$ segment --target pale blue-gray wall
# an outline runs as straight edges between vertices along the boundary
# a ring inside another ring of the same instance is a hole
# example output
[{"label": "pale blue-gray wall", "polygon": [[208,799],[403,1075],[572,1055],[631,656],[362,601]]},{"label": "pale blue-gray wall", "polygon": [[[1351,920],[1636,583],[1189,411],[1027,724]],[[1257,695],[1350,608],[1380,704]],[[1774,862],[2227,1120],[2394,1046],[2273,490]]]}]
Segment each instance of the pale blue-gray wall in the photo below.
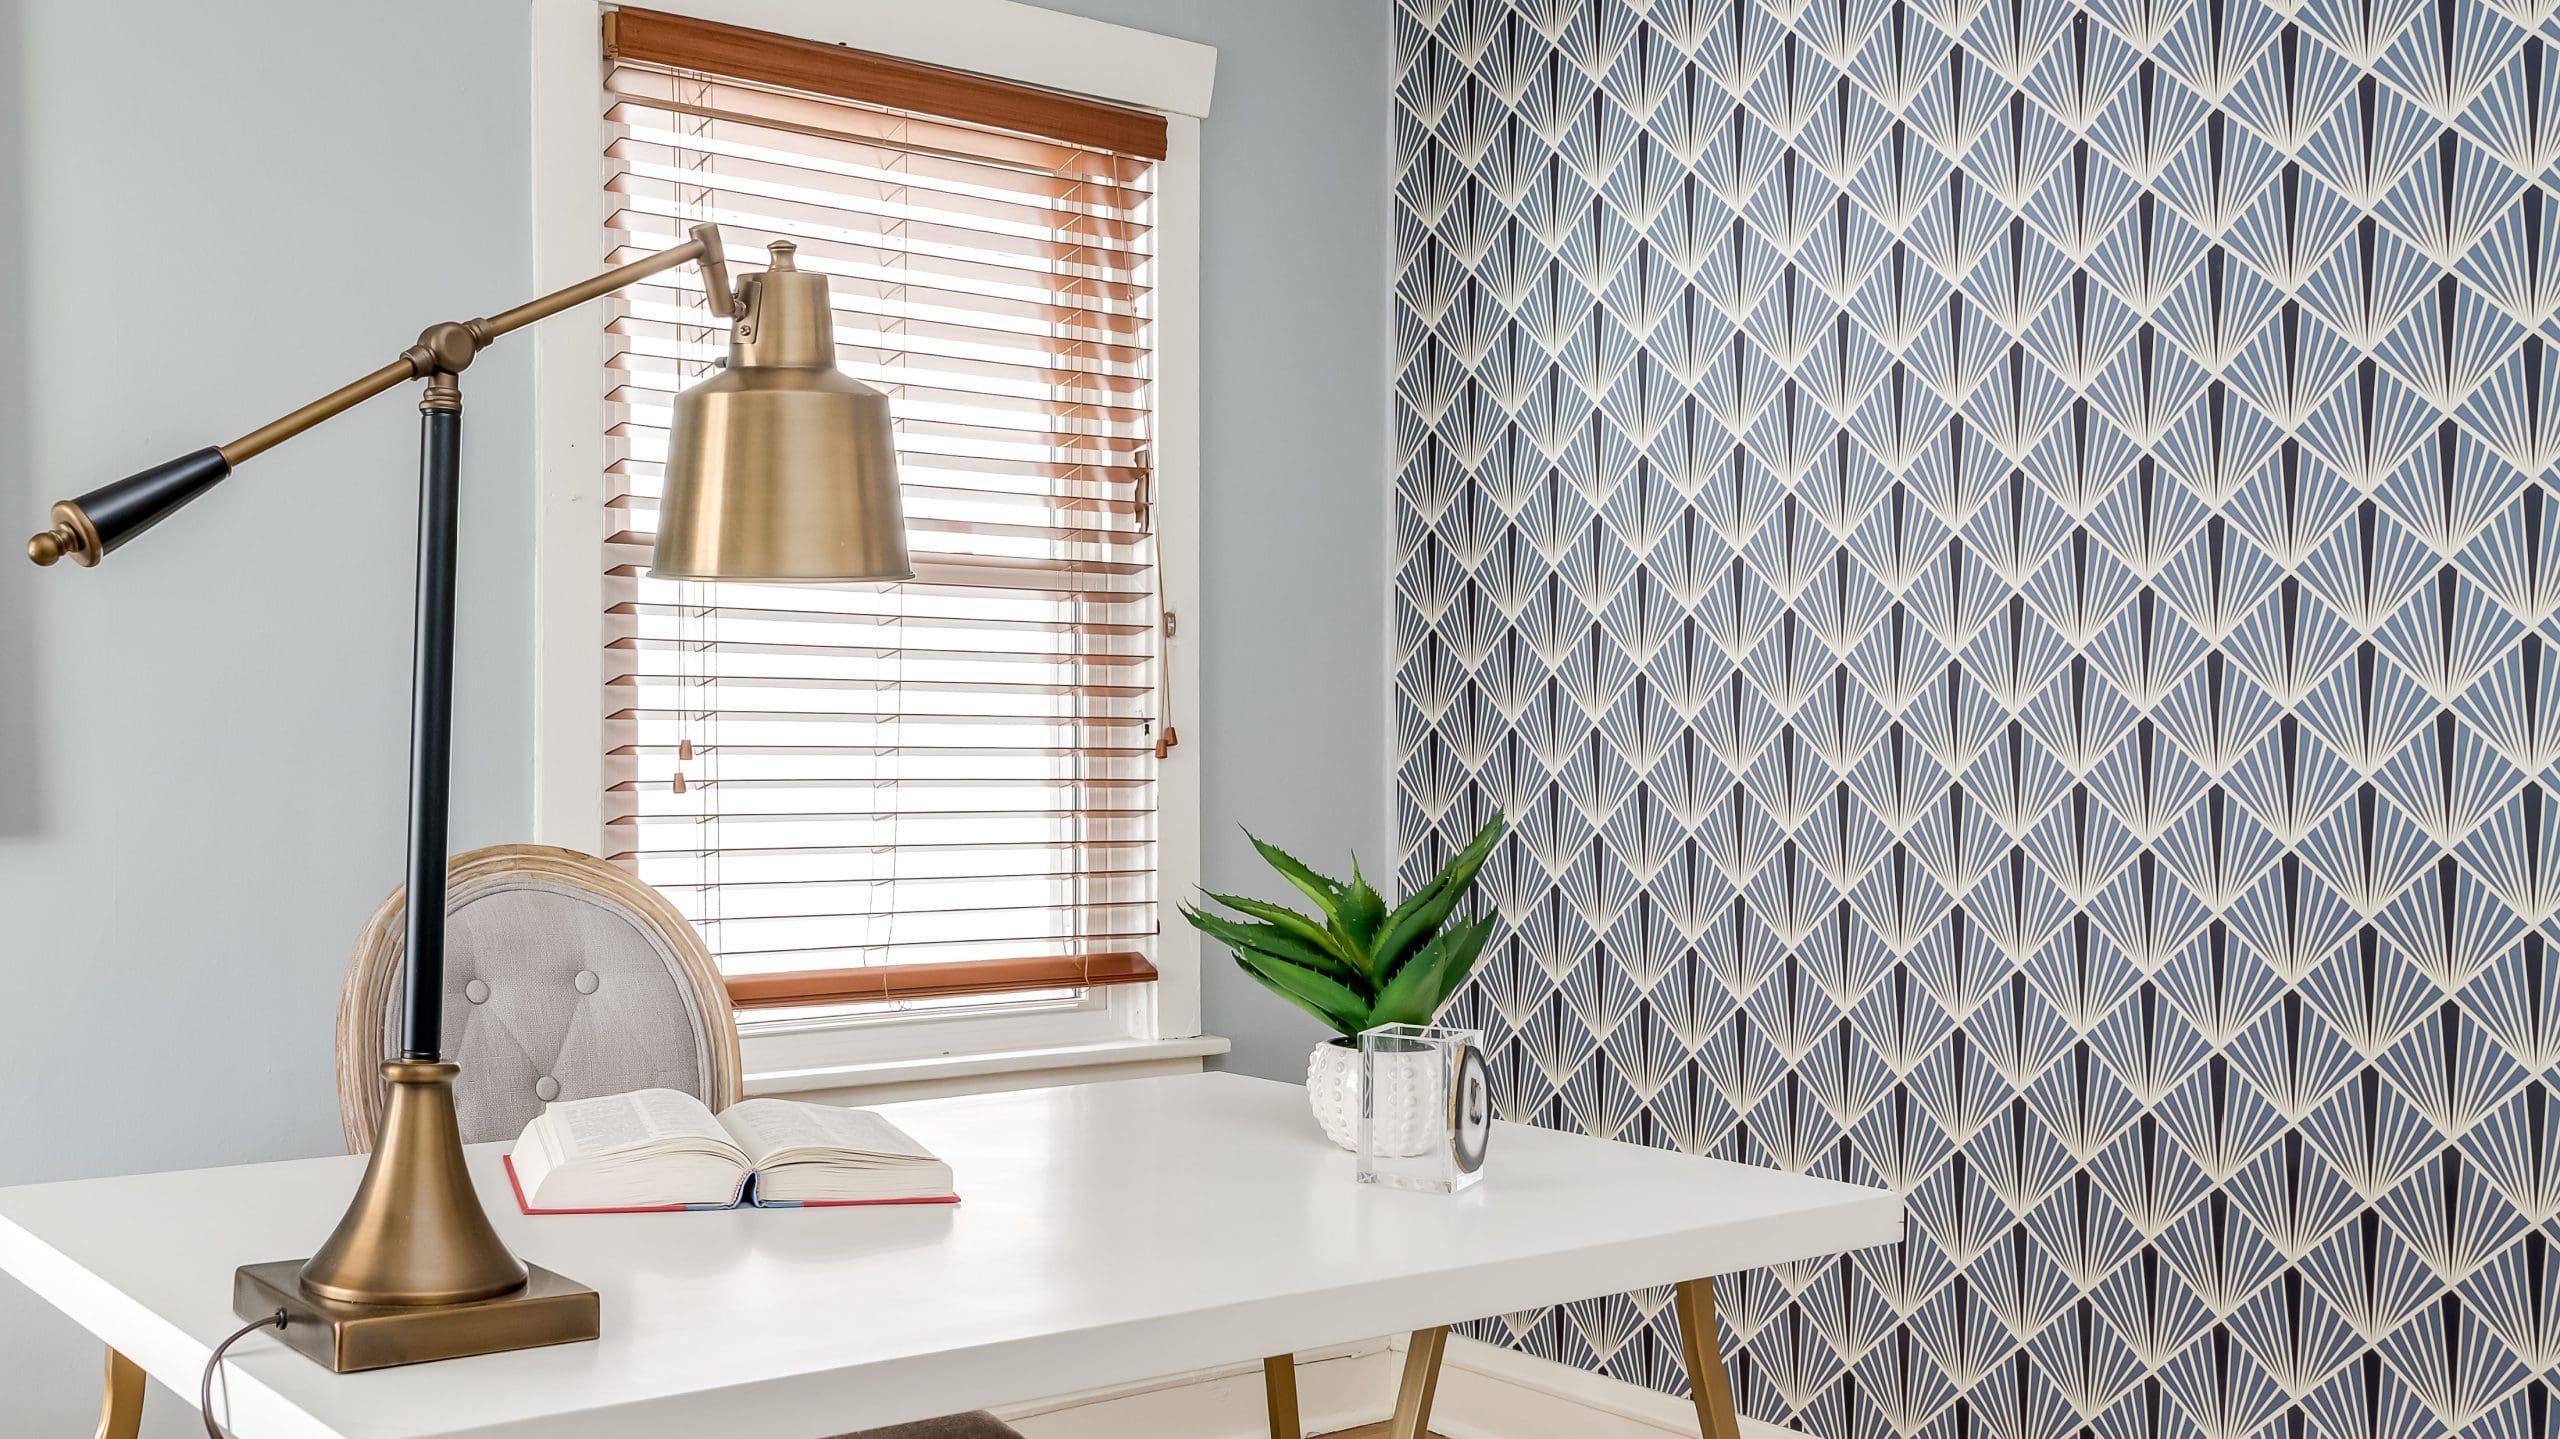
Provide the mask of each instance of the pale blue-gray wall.
[{"label": "pale blue-gray wall", "polygon": [[[107,571],[49,573],[0,561],[0,1125],[0,1184],[335,1151],[330,1032],[339,972],[355,929],[400,874],[415,411],[388,400],[270,455]],[[0,347],[0,530],[32,529],[51,498],[234,433],[388,355],[426,322],[504,304],[529,290],[528,15],[522,0],[346,5],[324,0],[0,0]],[[1311,853],[1384,853],[1387,20],[1383,0],[1281,5],[1084,0],[1062,8],[1220,46],[1216,110],[1204,128],[1202,714],[1178,717],[1203,773],[1208,877],[1224,888],[1258,883],[1236,827],[1247,820]],[[501,347],[471,373],[454,838],[457,849],[530,833],[530,352]],[[0,1282],[0,1439],[84,1432],[95,1402],[93,1346],[14,1284]],[[1207,967],[1205,1023],[1236,1040],[1235,1068],[1296,1073],[1313,1027],[1214,960]],[[164,1395],[151,1432],[185,1434]]]},{"label": "pale blue-gray wall", "polygon": [[[1203,639],[1197,647],[1205,715],[1176,718],[1203,768],[1204,885],[1225,892],[1287,893],[1239,833],[1244,824],[1326,869],[1344,869],[1354,846],[1375,874],[1388,864],[1387,717],[1388,388],[1389,12],[1385,0],[1064,0],[1049,7],[1219,47],[1215,97],[1202,134]],[[1203,950],[1205,1027],[1235,1041],[1226,1067],[1300,1081],[1319,1027],[1248,980],[1221,949]]]}]

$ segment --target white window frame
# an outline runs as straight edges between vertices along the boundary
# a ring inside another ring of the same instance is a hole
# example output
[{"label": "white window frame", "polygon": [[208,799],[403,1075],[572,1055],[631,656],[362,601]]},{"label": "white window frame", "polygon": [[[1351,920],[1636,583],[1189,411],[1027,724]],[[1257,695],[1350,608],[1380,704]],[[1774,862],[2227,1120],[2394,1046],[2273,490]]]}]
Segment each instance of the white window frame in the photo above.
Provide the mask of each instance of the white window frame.
[{"label": "white window frame", "polygon": [[[1199,635],[1199,121],[1208,111],[1217,54],[1213,47],[1003,0],[637,0],[647,8],[880,53],[1165,114],[1169,152],[1156,171],[1155,509],[1165,604],[1176,615],[1169,720],[1197,715]],[[1094,1064],[1161,1066],[1224,1051],[1226,1041],[1201,1034],[1199,939],[1175,908],[1198,881],[1200,775],[1195,746],[1178,745],[1159,766],[1157,981],[1089,990],[1085,1001],[1024,1012],[740,1023],[750,1093],[812,1092],[1005,1074],[1055,1075]],[[602,340],[594,324],[566,318],[535,328],[534,827],[539,841],[595,853],[603,845],[604,529],[599,391]],[[601,0],[534,0],[532,7],[532,292],[546,292],[594,273],[605,216],[598,148]]]}]

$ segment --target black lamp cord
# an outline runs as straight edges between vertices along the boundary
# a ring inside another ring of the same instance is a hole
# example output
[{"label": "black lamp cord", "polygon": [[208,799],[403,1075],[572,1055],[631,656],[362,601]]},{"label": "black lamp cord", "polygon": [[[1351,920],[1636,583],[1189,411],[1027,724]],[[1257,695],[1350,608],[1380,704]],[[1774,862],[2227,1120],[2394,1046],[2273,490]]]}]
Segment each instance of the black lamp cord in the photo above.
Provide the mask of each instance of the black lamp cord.
[{"label": "black lamp cord", "polygon": [[202,1375],[199,1393],[199,1409],[209,1439],[227,1439],[214,1417],[212,1398],[213,1382],[224,1354],[235,1342],[258,1330],[271,1327],[281,1330],[288,1324],[287,1311],[280,1307],[271,1315],[245,1324],[220,1341],[212,1350]]}]

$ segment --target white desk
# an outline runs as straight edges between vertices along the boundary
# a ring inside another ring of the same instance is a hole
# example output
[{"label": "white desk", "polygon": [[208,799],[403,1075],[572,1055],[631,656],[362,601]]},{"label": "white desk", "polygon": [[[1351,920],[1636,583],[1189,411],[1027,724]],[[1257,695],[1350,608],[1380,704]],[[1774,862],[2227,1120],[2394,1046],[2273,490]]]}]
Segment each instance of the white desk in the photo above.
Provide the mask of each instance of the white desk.
[{"label": "white desk", "polygon": [[[704,1435],[819,1436],[1301,1350],[1894,1241],[1902,1231],[1902,1202],[1886,1192],[1507,1124],[1494,1136],[1485,1183],[1456,1199],[1380,1190],[1353,1182],[1353,1159],[1322,1139],[1297,1087],[1214,1073],[920,1102],[884,1111],[953,1164],[965,1203],[947,1207],[526,1218],[508,1201],[494,1145],[470,1153],[499,1232],[519,1254],[601,1291],[601,1341],[339,1377],[257,1335],[226,1359],[228,1418],[247,1439],[657,1439]],[[333,1225],[360,1175],[360,1159],[331,1158],[0,1189],[0,1267],[169,1387],[191,1397],[212,1342],[237,1324],[228,1307],[234,1266],[309,1253]]]}]

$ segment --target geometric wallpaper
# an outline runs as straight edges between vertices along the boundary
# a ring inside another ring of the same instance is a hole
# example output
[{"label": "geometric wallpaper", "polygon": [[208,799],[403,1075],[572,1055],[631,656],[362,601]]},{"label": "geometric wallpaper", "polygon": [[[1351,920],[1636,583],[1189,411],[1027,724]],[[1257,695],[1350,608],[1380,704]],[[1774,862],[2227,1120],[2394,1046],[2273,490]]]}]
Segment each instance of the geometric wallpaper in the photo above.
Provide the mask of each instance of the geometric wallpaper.
[{"label": "geometric wallpaper", "polygon": [[[1482,884],[1506,922],[1451,1018],[1482,1027],[1509,1117],[1894,1188],[1909,1199],[1903,1245],[1719,1282],[1730,1370],[1745,1413],[1837,1439],[1847,1436],[2560,1436],[2560,27],[2552,0],[1717,0],[1399,0],[1396,16],[1397,756],[1403,879],[1421,880],[1496,806],[1515,824]],[[1675,1324],[1660,1290],[1482,1321],[1477,1336],[1679,1393]]]}]

